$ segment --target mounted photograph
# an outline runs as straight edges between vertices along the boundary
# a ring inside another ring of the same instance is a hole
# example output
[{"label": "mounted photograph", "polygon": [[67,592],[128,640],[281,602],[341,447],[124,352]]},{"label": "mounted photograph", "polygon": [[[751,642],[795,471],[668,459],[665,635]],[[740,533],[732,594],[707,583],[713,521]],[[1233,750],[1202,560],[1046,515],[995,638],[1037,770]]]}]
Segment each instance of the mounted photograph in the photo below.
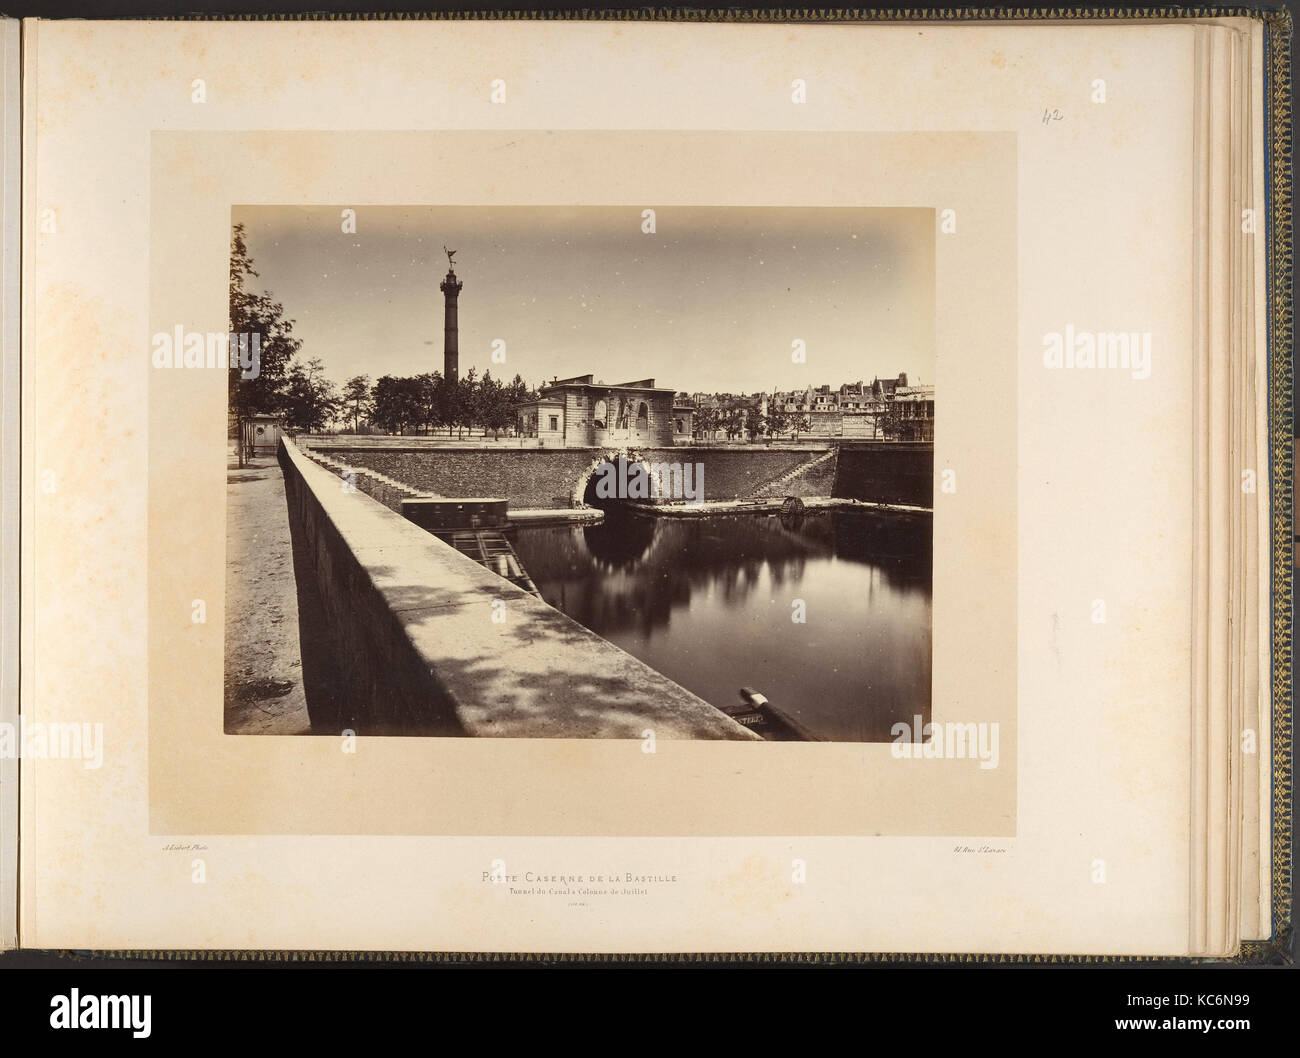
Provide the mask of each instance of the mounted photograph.
[{"label": "mounted photograph", "polygon": [[224,730],[228,735],[370,735],[878,742],[921,742],[931,720],[931,629],[935,412],[935,210],[918,208],[674,207],[235,206],[231,215],[229,335],[206,337],[229,343]]}]

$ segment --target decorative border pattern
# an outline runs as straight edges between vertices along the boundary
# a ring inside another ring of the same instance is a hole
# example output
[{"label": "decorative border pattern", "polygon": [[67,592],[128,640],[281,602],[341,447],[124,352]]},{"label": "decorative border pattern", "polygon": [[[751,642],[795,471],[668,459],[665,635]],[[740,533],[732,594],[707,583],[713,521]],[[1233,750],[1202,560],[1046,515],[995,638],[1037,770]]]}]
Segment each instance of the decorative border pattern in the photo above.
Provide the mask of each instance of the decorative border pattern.
[{"label": "decorative border pattern", "polygon": [[1290,965],[1293,961],[1293,762],[1292,583],[1296,546],[1293,530],[1294,434],[1294,270],[1291,42],[1293,27],[1289,9],[1245,6],[1172,7],[1013,7],[922,9],[827,8],[762,10],[645,8],[629,10],[574,9],[563,11],[466,11],[462,12],[193,15],[143,16],[165,21],[651,21],[697,23],[833,23],[1171,20],[1238,17],[1262,21],[1265,32],[1265,128],[1268,258],[1270,484],[1272,501],[1272,670],[1274,713],[1272,740],[1272,935],[1268,940],[1243,942],[1237,956],[1227,959],[1100,955],[904,953],[686,953],[644,954],[157,950],[59,953],[74,959],[96,954],[110,958],[207,962],[308,963],[489,964],[580,965],[612,962],[634,964],[860,965],[869,964],[1185,966],[1192,965]]}]

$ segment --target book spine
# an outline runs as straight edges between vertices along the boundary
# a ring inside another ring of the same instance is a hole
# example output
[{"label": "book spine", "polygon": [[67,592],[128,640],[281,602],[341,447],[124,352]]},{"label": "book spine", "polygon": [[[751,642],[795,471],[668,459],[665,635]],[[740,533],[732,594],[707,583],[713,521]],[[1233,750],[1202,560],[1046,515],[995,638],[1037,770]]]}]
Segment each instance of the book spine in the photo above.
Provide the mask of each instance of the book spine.
[{"label": "book spine", "polygon": [[21,72],[21,23],[16,19],[1,19],[0,24],[0,292],[0,951],[17,946],[18,875],[18,755],[13,733],[18,730],[19,645],[20,393],[21,134],[22,121]]}]

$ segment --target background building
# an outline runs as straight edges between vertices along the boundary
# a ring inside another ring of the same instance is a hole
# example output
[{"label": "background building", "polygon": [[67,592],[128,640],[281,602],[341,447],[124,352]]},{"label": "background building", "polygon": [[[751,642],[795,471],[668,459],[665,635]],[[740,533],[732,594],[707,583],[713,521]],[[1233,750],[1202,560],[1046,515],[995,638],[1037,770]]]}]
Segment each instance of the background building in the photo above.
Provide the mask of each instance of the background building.
[{"label": "background building", "polygon": [[698,441],[746,440],[759,437],[785,439],[801,438],[903,440],[934,440],[934,386],[910,384],[905,372],[894,378],[844,383],[836,388],[826,384],[796,390],[747,395],[692,393],[685,402],[694,407],[692,436]]},{"label": "background building", "polygon": [[538,438],[543,444],[570,447],[640,444],[658,447],[671,446],[679,433],[677,426],[688,427],[688,408],[674,409],[674,389],[655,386],[654,378],[612,385],[594,381],[592,374],[550,382],[540,388],[538,399],[518,404],[517,415],[521,435]]}]

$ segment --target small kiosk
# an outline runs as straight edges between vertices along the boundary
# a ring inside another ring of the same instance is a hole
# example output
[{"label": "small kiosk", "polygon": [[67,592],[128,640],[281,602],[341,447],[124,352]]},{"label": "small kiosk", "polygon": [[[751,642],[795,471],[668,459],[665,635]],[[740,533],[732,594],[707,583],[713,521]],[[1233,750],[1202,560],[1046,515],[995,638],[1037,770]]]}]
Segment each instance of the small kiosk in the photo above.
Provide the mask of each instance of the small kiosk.
[{"label": "small kiosk", "polygon": [[242,441],[245,458],[275,457],[281,432],[281,423],[278,417],[267,415],[254,415],[243,421],[243,436]]}]

